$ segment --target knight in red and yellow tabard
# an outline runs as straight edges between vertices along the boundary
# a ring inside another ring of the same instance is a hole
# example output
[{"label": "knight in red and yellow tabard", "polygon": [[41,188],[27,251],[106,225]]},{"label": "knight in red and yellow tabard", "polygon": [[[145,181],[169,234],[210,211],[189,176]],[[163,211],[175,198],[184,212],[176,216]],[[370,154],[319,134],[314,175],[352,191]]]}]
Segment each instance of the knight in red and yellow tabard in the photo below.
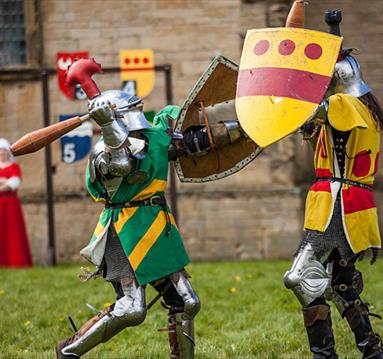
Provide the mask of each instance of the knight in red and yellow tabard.
[{"label": "knight in red and yellow tabard", "polygon": [[355,58],[347,54],[336,64],[331,92],[336,92],[324,100],[318,113],[323,119],[316,118],[313,123],[303,126],[302,131],[308,132],[314,143],[314,163],[316,179],[307,196],[304,227],[304,237],[300,245],[291,269],[284,276],[285,285],[293,290],[303,307],[304,322],[308,335],[313,358],[337,358],[330,316],[330,307],[326,304],[326,299],[332,300],[342,316],[346,318],[355,336],[356,343],[365,358],[383,358],[378,336],[373,332],[367,306],[360,298],[363,287],[362,275],[355,267],[355,262],[366,250],[371,249],[373,263],[376,259],[377,251],[381,246],[377,212],[372,187],[378,167],[380,140],[380,131],[383,124],[383,113],[370,89],[361,78],[359,66]]},{"label": "knight in red and yellow tabard", "polygon": [[381,129],[383,125],[383,112],[378,102],[362,78],[358,62],[351,54],[352,50],[342,50],[339,26],[341,11],[326,11],[326,21],[330,26],[330,34],[303,29],[304,0],[296,0],[290,13],[285,28],[249,30],[246,37],[238,77],[236,105],[238,118],[244,130],[258,146],[267,147],[299,129],[313,143],[315,152],[314,161],[316,179],[307,196],[303,239],[298,248],[292,267],[284,276],[285,286],[294,292],[301,304],[310,347],[314,359],[337,358],[330,314],[330,307],[325,300],[332,300],[342,316],[346,318],[355,336],[356,343],[364,358],[383,358],[383,354],[378,335],[372,329],[367,306],[360,297],[363,288],[362,275],[355,267],[355,263],[369,248],[372,253],[372,262],[376,260],[378,250],[381,246],[377,214],[372,187],[378,166]]},{"label": "knight in red and yellow tabard", "polygon": [[311,139],[314,146],[314,163],[316,179],[307,196],[304,226],[305,232],[291,269],[284,276],[285,285],[293,290],[303,307],[304,322],[308,336],[313,358],[339,358],[336,352],[329,307],[325,299],[333,301],[342,317],[346,319],[355,337],[356,343],[364,358],[383,358],[383,354],[379,337],[372,329],[367,305],[359,298],[363,288],[362,274],[355,268],[355,261],[370,249],[372,254],[372,264],[376,259],[378,250],[381,246],[377,212],[372,188],[378,167],[381,130],[383,123],[383,112],[376,98],[372,95],[371,90],[363,80],[358,62],[351,54],[351,50],[341,50],[330,87],[314,118],[302,127],[302,132]]}]

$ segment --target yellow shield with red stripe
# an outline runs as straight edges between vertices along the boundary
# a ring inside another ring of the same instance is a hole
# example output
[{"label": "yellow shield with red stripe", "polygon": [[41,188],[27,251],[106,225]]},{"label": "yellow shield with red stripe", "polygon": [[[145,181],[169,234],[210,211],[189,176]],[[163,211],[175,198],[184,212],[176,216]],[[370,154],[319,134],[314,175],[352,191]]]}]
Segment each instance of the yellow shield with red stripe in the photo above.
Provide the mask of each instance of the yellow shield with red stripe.
[{"label": "yellow shield with red stripe", "polygon": [[314,115],[329,86],[343,38],[325,33],[311,30],[294,28],[275,28],[271,29],[248,30],[242,53],[237,85],[236,102],[236,110],[240,124],[249,137],[261,147],[265,147],[279,140],[295,131]]}]

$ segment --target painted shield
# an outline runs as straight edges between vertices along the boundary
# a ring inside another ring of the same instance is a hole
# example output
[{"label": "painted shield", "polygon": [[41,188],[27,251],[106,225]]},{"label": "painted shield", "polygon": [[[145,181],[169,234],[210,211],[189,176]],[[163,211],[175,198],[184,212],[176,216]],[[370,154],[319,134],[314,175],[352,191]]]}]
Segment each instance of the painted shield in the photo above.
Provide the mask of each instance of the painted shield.
[{"label": "painted shield", "polygon": [[74,87],[68,87],[65,82],[65,73],[68,67],[72,64],[75,59],[85,58],[89,58],[89,55],[88,51],[84,51],[80,52],[68,53],[60,52],[56,53],[56,64],[58,85],[61,92],[68,98],[72,100],[81,99],[81,93],[79,89]]},{"label": "painted shield", "polygon": [[248,30],[242,53],[237,85],[236,102],[237,115],[243,129],[259,146],[265,147],[294,132],[308,120],[313,117],[329,86],[342,41],[340,37],[321,32],[304,29],[292,28],[277,28],[273,29]]},{"label": "painted shield", "polygon": [[[212,125],[222,121],[235,120],[237,119],[235,108],[235,98],[238,70],[238,66],[234,63],[222,56],[217,56],[212,62],[196,84],[185,101],[182,107],[179,119],[177,121],[175,131],[183,133],[193,126],[205,126],[200,108],[200,103],[203,102],[209,124]],[[175,163],[177,174],[181,182],[192,182],[196,183],[216,180],[230,175],[238,171],[249,163],[260,153],[261,149],[250,139],[241,138],[236,141],[221,148],[208,152],[201,156],[191,156],[178,158]]]}]

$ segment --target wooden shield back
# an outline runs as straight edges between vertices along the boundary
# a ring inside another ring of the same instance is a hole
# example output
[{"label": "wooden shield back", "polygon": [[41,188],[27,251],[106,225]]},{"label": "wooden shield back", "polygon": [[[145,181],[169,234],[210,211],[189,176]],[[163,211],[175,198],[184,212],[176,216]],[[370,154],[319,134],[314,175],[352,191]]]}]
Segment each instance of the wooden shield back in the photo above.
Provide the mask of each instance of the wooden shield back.
[{"label": "wooden shield back", "polygon": [[[193,88],[182,107],[180,115],[176,125],[176,131],[184,133],[190,126],[196,126],[205,125],[200,113],[200,102],[206,108],[207,116],[210,126],[223,120],[237,120],[235,109],[235,103],[236,87],[238,72],[238,66],[234,63],[222,56],[217,56],[212,62]],[[252,161],[260,151],[256,144],[248,139],[242,138],[221,148],[213,150],[202,156],[197,156],[181,157],[177,159],[175,165],[178,177],[183,182],[193,182],[197,183],[211,181],[226,177],[238,171]]]}]

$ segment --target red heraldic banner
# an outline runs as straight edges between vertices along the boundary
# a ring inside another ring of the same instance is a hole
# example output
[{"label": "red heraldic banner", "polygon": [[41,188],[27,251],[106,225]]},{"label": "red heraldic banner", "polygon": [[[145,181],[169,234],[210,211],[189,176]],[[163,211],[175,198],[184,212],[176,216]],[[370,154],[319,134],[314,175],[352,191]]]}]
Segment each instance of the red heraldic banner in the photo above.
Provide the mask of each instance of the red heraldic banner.
[{"label": "red heraldic banner", "polygon": [[[0,192],[0,267],[28,267],[32,265],[32,259],[22,211],[20,202],[16,191],[7,191],[5,192]],[[15,162],[10,165],[0,169],[0,178],[7,179],[11,177],[21,177],[20,167]]]},{"label": "red heraldic banner", "polygon": [[85,58],[89,58],[89,51],[81,51],[83,52],[66,53],[62,52],[58,52],[56,56],[56,63],[57,73],[58,85],[61,92],[71,100],[76,100],[76,91],[75,87],[70,88],[65,85],[65,72],[75,59]]}]

